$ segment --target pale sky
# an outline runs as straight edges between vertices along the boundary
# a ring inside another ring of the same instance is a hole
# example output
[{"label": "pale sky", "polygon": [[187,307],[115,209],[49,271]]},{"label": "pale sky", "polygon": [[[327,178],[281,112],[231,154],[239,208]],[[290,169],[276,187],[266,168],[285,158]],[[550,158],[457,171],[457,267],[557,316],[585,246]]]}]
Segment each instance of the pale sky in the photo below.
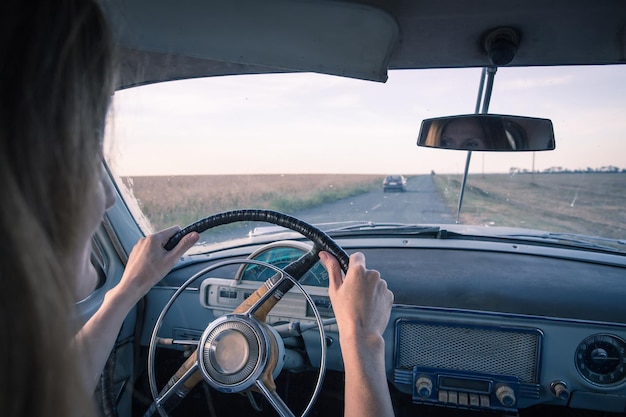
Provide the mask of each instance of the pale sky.
[{"label": "pale sky", "polygon": [[[114,168],[120,175],[166,175],[292,173],[393,173],[414,174],[436,172],[461,173],[464,167],[466,152],[417,148],[416,141],[421,121],[426,118],[474,112],[481,69],[392,71],[385,84],[316,74],[234,76],[172,82],[135,88],[116,93],[112,111],[109,146]],[[626,66],[579,68],[502,68],[497,71],[489,112],[547,118],[554,122],[557,150],[535,153],[536,169],[560,166],[573,169],[613,165],[626,169]],[[511,166],[531,169],[532,153],[475,153],[472,160],[472,172],[508,172]]]}]

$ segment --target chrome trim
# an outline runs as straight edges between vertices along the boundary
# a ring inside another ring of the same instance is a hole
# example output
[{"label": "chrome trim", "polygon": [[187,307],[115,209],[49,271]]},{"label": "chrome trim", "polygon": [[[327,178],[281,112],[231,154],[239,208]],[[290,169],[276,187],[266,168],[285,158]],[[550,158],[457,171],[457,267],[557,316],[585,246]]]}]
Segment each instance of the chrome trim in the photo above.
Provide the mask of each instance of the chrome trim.
[{"label": "chrome trim", "polygon": [[[210,386],[221,392],[230,393],[242,392],[253,386],[263,373],[267,365],[271,348],[271,344],[267,332],[253,315],[247,314],[234,314],[221,317],[212,322],[203,334],[198,347],[198,360],[199,368],[203,376]],[[224,375],[221,381],[218,378],[219,370],[215,370],[215,377],[211,369],[207,366],[207,352],[209,355],[213,345],[208,343],[209,339],[213,341],[218,334],[225,330],[232,330],[239,326],[236,325],[241,325],[247,328],[257,343],[258,350],[252,359],[247,360],[248,364],[241,370],[236,372],[232,375]],[[232,382],[227,381],[232,378]]]}]

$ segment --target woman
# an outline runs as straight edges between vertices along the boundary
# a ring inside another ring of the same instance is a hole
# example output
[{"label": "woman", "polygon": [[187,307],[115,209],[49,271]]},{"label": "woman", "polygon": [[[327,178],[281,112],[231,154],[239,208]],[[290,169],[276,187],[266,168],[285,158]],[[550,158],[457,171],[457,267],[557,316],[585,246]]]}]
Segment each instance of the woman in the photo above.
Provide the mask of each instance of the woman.
[{"label": "woman", "polygon": [[[91,238],[105,211],[114,202],[111,186],[103,166],[102,140],[108,106],[114,90],[113,49],[108,26],[98,5],[92,0],[6,0],[0,19],[0,192],[3,197],[0,214],[2,229],[0,275],[3,285],[0,295],[0,331],[10,339],[0,346],[0,405],[4,416],[85,416],[96,415],[90,397],[122,322],[135,303],[170,270],[183,253],[197,241],[198,234],[188,234],[171,253],[164,250],[162,245],[179,229],[175,227],[140,240],[131,253],[120,284],[108,292],[98,312],[81,328],[75,320],[75,302],[93,290],[97,276],[89,260]],[[376,271],[367,271],[362,255],[354,255],[344,282],[335,258],[321,253],[321,258],[330,271],[333,283],[331,294],[336,311],[347,368],[346,379],[353,393],[346,403],[346,413],[356,415],[363,406],[388,414],[392,411],[384,376],[384,349],[381,335],[387,323],[393,297]],[[370,389],[382,390],[365,400]],[[376,364],[365,369],[365,359]],[[360,353],[356,346],[362,342],[364,347]]]},{"label": "woman", "polygon": [[172,229],[138,242],[121,283],[108,294],[101,309],[77,335],[74,306],[77,298],[92,290],[95,283],[95,272],[89,261],[91,238],[106,208],[112,204],[112,192],[102,165],[102,137],[107,109],[113,90],[113,50],[106,23],[96,3],[88,1],[11,1],[5,2],[0,27],[0,54],[0,192],[3,197],[0,214],[3,233],[0,272],[3,288],[0,297],[1,332],[10,339],[0,347],[1,375],[0,403],[5,416],[39,416],[43,415],[86,416],[93,414],[90,396],[124,318],[132,306],[176,261],[197,237],[192,235],[170,254],[157,246],[173,233]]},{"label": "woman", "polygon": [[[79,263],[88,229],[90,212],[84,204],[92,204],[87,198],[99,181],[101,153],[100,134],[112,84],[110,68],[111,49],[98,32],[103,30],[103,22],[93,5],[60,3],[10,1],[4,3],[0,21],[0,147],[0,192],[3,196],[0,219],[3,232],[0,274],[3,285],[0,302],[2,330],[12,341],[0,346],[0,357],[2,361],[0,400],[5,416],[38,416],[50,414],[74,416],[91,414],[88,389],[82,384],[76,354],[67,346],[76,331],[72,322],[75,280],[79,275]],[[74,18],[82,20],[72,35]],[[81,76],[88,70],[89,77]]]},{"label": "woman", "polygon": [[[461,150],[478,151],[503,151],[519,149],[518,140],[513,137],[509,130],[505,128],[502,116],[482,115],[468,115],[458,117],[442,118],[424,122],[423,130],[427,133],[423,146]],[[515,125],[511,121],[508,125]]]}]

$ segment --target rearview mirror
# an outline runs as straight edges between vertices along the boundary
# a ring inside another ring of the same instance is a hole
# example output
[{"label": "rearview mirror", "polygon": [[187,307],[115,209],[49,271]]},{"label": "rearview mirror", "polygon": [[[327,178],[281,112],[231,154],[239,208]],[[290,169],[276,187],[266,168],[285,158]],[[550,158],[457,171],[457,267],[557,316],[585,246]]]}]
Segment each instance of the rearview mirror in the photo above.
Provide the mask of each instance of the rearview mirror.
[{"label": "rearview mirror", "polygon": [[554,134],[552,122],[548,119],[534,118],[518,116],[486,114],[471,114],[428,119],[423,120],[417,144],[419,146],[448,149],[475,151],[536,151],[553,150],[555,146]]}]

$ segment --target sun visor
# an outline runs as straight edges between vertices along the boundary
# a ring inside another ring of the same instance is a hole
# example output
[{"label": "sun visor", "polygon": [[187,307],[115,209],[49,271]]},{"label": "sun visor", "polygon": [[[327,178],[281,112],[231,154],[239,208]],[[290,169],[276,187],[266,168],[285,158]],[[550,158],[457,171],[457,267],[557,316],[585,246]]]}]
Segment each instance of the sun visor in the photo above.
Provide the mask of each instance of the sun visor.
[{"label": "sun visor", "polygon": [[[399,33],[398,23],[390,14],[372,6],[334,1],[266,0],[194,0],[179,1],[169,0],[110,0],[104,4],[113,26],[115,35],[121,46],[129,50],[189,57],[235,64],[274,68],[278,70],[315,72],[381,82],[386,82],[388,64]],[[170,73],[170,79],[182,78]]]}]

